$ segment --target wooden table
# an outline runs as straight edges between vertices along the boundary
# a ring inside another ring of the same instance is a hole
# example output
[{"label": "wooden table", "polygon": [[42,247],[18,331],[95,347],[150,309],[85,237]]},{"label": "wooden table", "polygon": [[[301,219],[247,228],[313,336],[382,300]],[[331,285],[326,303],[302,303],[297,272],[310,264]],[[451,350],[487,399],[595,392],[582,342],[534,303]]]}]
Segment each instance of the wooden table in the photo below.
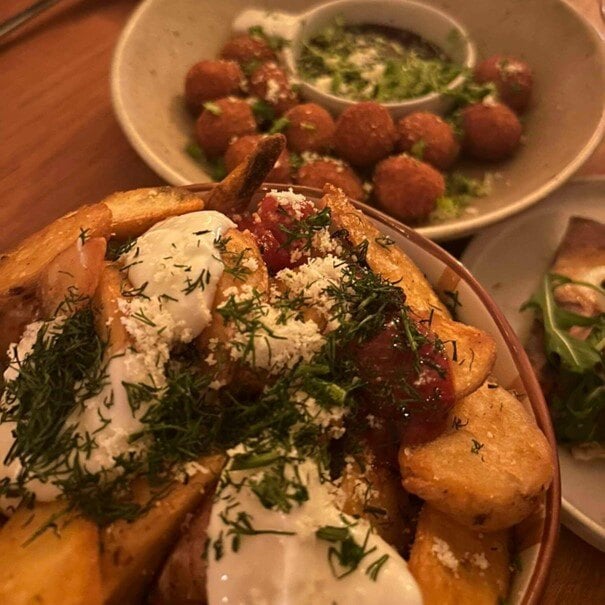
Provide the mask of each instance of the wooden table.
[{"label": "wooden table", "polygon": [[[0,251],[5,249],[54,218],[86,202],[96,201],[112,191],[159,184],[161,180],[138,157],[126,141],[112,113],[109,92],[109,71],[111,54],[120,31],[136,4],[133,0],[63,0],[49,12],[14,33],[0,45]],[[563,527],[543,602],[548,605],[557,603],[591,605],[605,603],[605,555],[585,543]],[[572,0],[574,4],[605,34],[605,29],[598,13],[596,0]],[[581,170],[581,174],[605,174],[605,143]],[[0,21],[28,5],[33,0],[10,0],[0,3]]]}]

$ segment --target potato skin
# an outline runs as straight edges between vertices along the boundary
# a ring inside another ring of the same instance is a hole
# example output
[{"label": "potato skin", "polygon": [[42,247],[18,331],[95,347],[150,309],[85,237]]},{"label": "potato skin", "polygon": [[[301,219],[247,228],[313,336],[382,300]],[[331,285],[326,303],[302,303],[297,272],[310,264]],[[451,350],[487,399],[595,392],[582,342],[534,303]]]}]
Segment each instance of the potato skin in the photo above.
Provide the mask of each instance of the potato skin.
[{"label": "potato skin", "polygon": [[[493,605],[504,600],[508,593],[510,580],[510,532],[506,530],[492,533],[479,533],[461,525],[429,505],[425,505],[420,513],[414,541],[409,561],[409,568],[421,588],[424,605]],[[452,560],[445,559],[445,563],[450,563],[449,568],[438,556],[440,542],[445,545],[453,556]]]},{"label": "potato skin", "polygon": [[345,163],[339,160],[332,160],[327,158],[308,162],[299,169],[295,176],[296,183],[300,185],[322,189],[325,184],[329,183],[343,190],[346,195],[352,199],[361,200],[365,199],[365,194],[361,181],[354,171]]},{"label": "potato skin", "polygon": [[245,34],[236,34],[228,40],[222,49],[220,54],[221,58],[234,61],[243,66],[253,61],[263,62],[276,60],[276,54],[262,38]]},{"label": "potato skin", "polygon": [[252,72],[250,77],[249,84],[251,94],[263,100],[273,107],[277,115],[281,115],[296,105],[298,101],[298,97],[291,86],[285,71],[278,66],[275,62],[269,62],[263,64]]},{"label": "potato skin", "polygon": [[203,110],[196,122],[196,134],[198,142],[206,155],[211,159],[224,154],[232,138],[254,133],[256,129],[256,123],[251,108],[244,100],[232,98],[224,98],[213,102],[217,107],[218,111],[214,113],[208,109]]},{"label": "potato skin", "polygon": [[[232,140],[227,149],[225,155],[225,166],[228,173],[232,172],[237,166],[253,153],[256,148],[258,143],[264,136],[257,133],[253,135],[246,135]],[[281,183],[291,183],[291,171],[290,156],[287,150],[285,149],[280,155],[271,171],[267,175],[265,180],[268,182]]]},{"label": "potato skin", "polygon": [[448,170],[457,159],[460,149],[459,144],[450,125],[437,115],[426,112],[415,112],[400,119],[397,124],[398,136],[398,149],[403,152],[411,152],[415,145],[422,144],[422,153],[418,158],[441,170]]},{"label": "potato skin", "polygon": [[500,103],[477,103],[465,107],[462,111],[463,147],[465,152],[472,157],[479,160],[494,161],[499,161],[509,158],[515,152],[519,145],[522,132],[522,127],[515,113],[505,105]]},{"label": "potato skin", "polygon": [[185,81],[185,99],[190,110],[197,115],[201,111],[204,102],[228,96],[239,92],[241,83],[244,79],[242,71],[236,62],[223,60],[203,60],[193,65],[187,73]]},{"label": "potato skin", "polygon": [[435,207],[437,199],[445,193],[445,183],[442,175],[431,166],[407,155],[400,155],[387,158],[378,164],[375,170],[373,178],[374,184],[374,194],[379,205],[389,213],[404,221],[415,221],[426,217]]},{"label": "potato skin", "polygon": [[362,102],[349,107],[341,114],[336,123],[336,129],[334,137],[334,144],[337,155],[356,167],[370,167],[388,155],[393,151],[397,137],[395,125],[388,110],[383,106],[375,102]]},{"label": "potato skin", "polygon": [[481,62],[475,67],[474,74],[475,80],[480,83],[493,82],[496,86],[500,100],[519,114],[526,110],[530,102],[533,88],[533,73],[528,64],[511,56],[495,55]]},{"label": "potato skin", "polygon": [[431,442],[415,447],[400,448],[399,459],[404,487],[461,524],[479,531],[495,531],[513,526],[529,515],[539,504],[553,477],[553,454],[547,440],[517,398],[488,379],[479,389],[455,404],[450,416],[449,428],[443,435]]},{"label": "potato skin", "polygon": [[329,112],[319,105],[312,103],[308,103],[295,106],[286,112],[285,117],[290,121],[285,131],[289,149],[295,152],[301,153],[307,151],[321,153],[328,151],[333,145],[335,129],[335,123]]}]

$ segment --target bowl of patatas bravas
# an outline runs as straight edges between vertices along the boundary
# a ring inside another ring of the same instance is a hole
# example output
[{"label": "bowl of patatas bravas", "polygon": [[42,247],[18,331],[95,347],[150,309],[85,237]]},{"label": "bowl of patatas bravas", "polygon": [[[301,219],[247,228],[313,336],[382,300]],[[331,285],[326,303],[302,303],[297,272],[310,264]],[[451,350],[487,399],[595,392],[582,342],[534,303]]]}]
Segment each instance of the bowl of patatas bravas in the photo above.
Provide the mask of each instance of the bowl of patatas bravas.
[{"label": "bowl of patatas bravas", "polygon": [[262,183],[285,145],[282,135],[268,136],[250,157],[218,185],[124,191],[64,216],[0,256],[0,339],[3,375],[0,405],[0,602],[6,605],[37,602],[47,605],[154,604],[465,604],[538,603],[553,551],[559,512],[558,470],[548,413],[524,353],[499,311],[470,275],[438,247],[375,210],[353,202],[334,186],[321,191]]}]

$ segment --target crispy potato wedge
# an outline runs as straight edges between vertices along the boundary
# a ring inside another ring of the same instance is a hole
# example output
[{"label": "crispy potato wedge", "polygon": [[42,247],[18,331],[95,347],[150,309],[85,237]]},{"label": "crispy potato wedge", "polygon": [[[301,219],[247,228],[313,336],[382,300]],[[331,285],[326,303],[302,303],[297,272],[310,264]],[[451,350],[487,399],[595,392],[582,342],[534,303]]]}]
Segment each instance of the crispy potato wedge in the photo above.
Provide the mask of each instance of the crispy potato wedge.
[{"label": "crispy potato wedge", "polygon": [[467,526],[480,531],[494,531],[512,526],[528,516],[537,505],[550,484],[553,476],[552,453],[545,437],[516,397],[493,382],[487,381],[476,391],[459,401],[451,412],[447,431],[435,440],[418,446],[401,448],[399,458],[404,488],[424,499],[434,507]]},{"label": "crispy potato wedge", "polygon": [[[220,314],[216,311],[216,307],[227,300],[227,292],[241,291],[246,287],[250,287],[261,293],[268,291],[269,287],[269,281],[268,272],[254,238],[249,232],[241,232],[236,229],[230,229],[225,234],[225,249],[221,254],[225,269],[218,283],[213,306],[212,320],[210,324],[197,339],[197,346],[204,358],[207,354],[210,343],[215,341],[219,343],[228,341],[231,337],[230,328],[226,326]],[[223,382],[229,382],[235,369],[235,364],[219,347],[213,352],[217,362],[208,368],[214,375],[216,380]],[[247,265],[256,268],[250,270]]]},{"label": "crispy potato wedge", "polygon": [[253,196],[273,167],[279,156],[285,148],[286,142],[285,138],[281,133],[262,138],[253,153],[224,179],[211,190],[206,199],[206,208],[219,211],[224,213],[241,212],[248,206]]},{"label": "crispy potato wedge", "polygon": [[122,313],[119,308],[118,301],[121,297],[122,285],[125,279],[114,264],[106,263],[101,273],[99,281],[93,300],[93,310],[95,314],[95,327],[97,333],[103,341],[109,343],[106,352],[108,357],[124,351],[131,343],[131,339],[125,327],[121,321]]},{"label": "crispy potato wedge", "polygon": [[385,541],[401,551],[408,547],[412,537],[412,526],[411,519],[413,512],[407,492],[402,488],[400,478],[397,473],[384,466],[379,466],[375,461],[373,456],[368,450],[364,450],[364,468],[358,463],[353,461],[348,464],[344,471],[340,488],[345,498],[342,507],[343,512],[353,516],[365,518]]},{"label": "crispy potato wedge", "polygon": [[185,189],[173,187],[153,187],[115,193],[104,199],[102,203],[110,209],[112,217],[111,222],[111,230],[117,239],[125,239],[138,236],[160,221],[167,218],[201,210],[204,208],[204,202],[201,197]]},{"label": "crispy potato wedge", "polygon": [[[124,521],[118,521],[103,529],[101,535],[101,569],[103,600],[104,605],[134,605],[140,603],[147,589],[178,536],[178,531],[186,516],[198,507],[204,497],[204,488],[214,481],[222,469],[223,461],[222,456],[213,456],[199,461],[206,471],[201,471],[192,477],[187,484],[178,483],[142,517],[131,523]],[[149,499],[150,489],[146,482],[140,481],[134,485],[135,499],[144,503]]]},{"label": "crispy potato wedge", "polygon": [[494,340],[489,334],[471,326],[454,321],[435,312],[430,319],[430,327],[444,344],[446,357],[450,360],[454,386],[455,398],[459,399],[471,393],[481,386],[489,376],[496,359],[496,348]]},{"label": "crispy potato wedge", "polygon": [[85,206],[56,220],[46,227],[27,238],[11,251],[0,255],[0,297],[21,294],[34,286],[45,267],[62,252],[71,246],[85,232],[88,237],[109,237],[111,230],[111,211],[103,203],[90,206]]},{"label": "crispy potato wedge", "polygon": [[[5,605],[102,605],[101,580],[99,562],[99,533],[95,524],[82,518],[68,518],[61,515],[66,503],[59,501],[49,503],[37,503],[33,509],[19,508],[0,530],[0,602]],[[54,525],[32,540],[35,533],[50,522]]]},{"label": "crispy potato wedge", "polygon": [[398,285],[405,291],[407,298],[407,304],[417,313],[427,315],[432,309],[437,311],[449,318],[449,313],[447,309],[439,299],[431,286],[421,271],[397,245],[384,243],[384,237],[365,215],[354,207],[342,191],[328,184],[319,205],[330,209],[332,220],[335,230],[346,229],[351,243],[356,246],[367,240],[368,244],[367,257],[368,264],[372,270],[394,284]]},{"label": "crispy potato wedge", "polygon": [[79,240],[73,243],[65,250],[56,256],[43,271],[39,279],[38,288],[38,296],[44,317],[54,316],[59,306],[64,304],[68,298],[72,299],[64,310],[73,310],[87,304],[95,291],[104,265],[104,260],[107,244],[105,238],[95,237],[87,240],[82,244]]},{"label": "crispy potato wedge", "polygon": [[204,554],[206,547],[207,532],[213,501],[209,493],[201,505],[182,526],[179,539],[166,561],[148,597],[148,605],[204,605],[206,601],[206,579],[207,563]]},{"label": "crispy potato wedge", "polygon": [[510,555],[509,551],[510,537],[508,530],[490,533],[479,533],[457,523],[447,516],[426,504],[421,511],[409,562],[409,568],[420,586],[425,605],[495,605],[505,598],[508,593],[510,577]]},{"label": "crispy potato wedge", "polygon": [[39,303],[34,293],[13,296],[0,296],[0,368],[7,360],[7,352],[10,345],[18,342],[26,326],[37,318],[40,314]]}]

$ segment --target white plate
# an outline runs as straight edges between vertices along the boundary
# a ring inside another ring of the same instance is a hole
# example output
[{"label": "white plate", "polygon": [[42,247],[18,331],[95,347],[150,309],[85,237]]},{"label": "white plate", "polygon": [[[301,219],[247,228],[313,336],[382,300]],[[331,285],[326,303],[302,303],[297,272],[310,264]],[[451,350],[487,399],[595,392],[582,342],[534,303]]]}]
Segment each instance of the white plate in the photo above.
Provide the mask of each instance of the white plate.
[{"label": "white plate", "polygon": [[[501,0],[494,2],[471,0],[432,0],[432,4],[449,12],[467,28],[481,58],[497,53],[511,54],[526,59],[536,74],[534,106],[524,115],[525,142],[514,158],[506,162],[468,169],[470,173],[491,170],[498,173],[491,194],[475,203],[477,214],[467,214],[449,222],[418,228],[419,232],[432,239],[448,239],[470,233],[520,211],[534,203],[562,184],[588,157],[599,141],[605,125],[605,62],[603,44],[595,29],[561,0]],[[111,76],[112,97],[115,113],[129,141],[149,166],[170,183],[177,185],[210,181],[201,166],[183,151],[193,132],[193,119],[185,109],[182,97],[185,74],[190,66],[201,59],[215,57],[229,34],[233,18],[251,4],[244,0],[145,0],[132,15],[121,36],[115,52]],[[303,0],[257,0],[255,6],[302,12],[318,2]]]},{"label": "white plate", "polygon": [[[499,305],[523,343],[527,337],[532,320],[531,311],[520,313],[518,308],[536,289],[543,274],[549,267],[554,253],[563,235],[569,219],[573,214],[605,221],[605,177],[573,181],[535,207],[501,224],[489,228],[473,240],[461,260],[487,290]],[[559,447],[562,488],[562,522],[588,542],[605,552],[605,460],[586,462],[575,460],[567,448]]]}]

